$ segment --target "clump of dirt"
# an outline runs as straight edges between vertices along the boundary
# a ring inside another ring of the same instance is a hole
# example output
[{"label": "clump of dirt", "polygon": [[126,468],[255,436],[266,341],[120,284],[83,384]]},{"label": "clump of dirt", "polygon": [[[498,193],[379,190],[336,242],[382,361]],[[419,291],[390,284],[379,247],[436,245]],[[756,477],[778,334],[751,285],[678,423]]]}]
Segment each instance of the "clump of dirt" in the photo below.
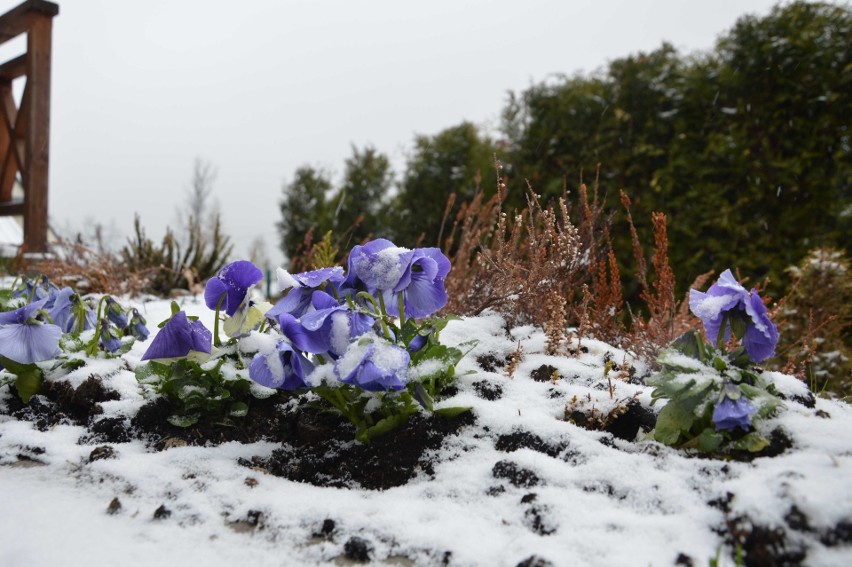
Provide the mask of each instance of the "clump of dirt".
[{"label": "clump of dirt", "polygon": [[521,499],[521,504],[525,505],[524,516],[524,524],[533,532],[543,536],[551,535],[557,531],[556,527],[548,518],[548,507],[537,503],[537,493],[530,493],[525,495]]},{"label": "clump of dirt", "polygon": [[105,387],[99,377],[92,375],[75,389],[69,382],[62,380],[48,380],[43,383],[41,394],[32,397],[25,405],[15,391],[7,401],[8,412],[16,419],[33,422],[39,430],[44,431],[60,423],[72,423],[78,425],[88,425],[92,417],[103,413],[101,402],[121,399],[118,393]]},{"label": "clump of dirt", "polygon": [[656,424],[656,414],[635,400],[631,400],[626,403],[619,404],[608,413],[604,414],[595,409],[587,410],[576,408],[570,405],[566,406],[565,418],[576,425],[592,431],[605,431],[610,433],[615,437],[627,441],[634,441],[640,429],[646,432],[652,431]]},{"label": "clump of dirt", "polygon": [[355,428],[340,416],[304,405],[286,415],[282,427],[287,433],[282,447],[276,450],[266,459],[257,458],[244,462],[248,466],[259,467],[275,475],[320,486],[343,487],[359,486],[366,489],[381,490],[404,484],[420,472],[430,475],[434,475],[434,462],[428,453],[440,447],[445,437],[455,434],[461,427],[475,423],[473,415],[468,411],[454,418],[417,414],[412,416],[406,424],[387,434],[372,440],[368,445],[354,442]]},{"label": "clump of dirt", "polygon": [[558,377],[557,369],[550,365],[542,365],[531,372],[531,378],[536,381],[541,382],[546,382],[551,381],[554,377]]},{"label": "clump of dirt", "polygon": [[494,401],[500,399],[504,393],[501,385],[487,380],[480,380],[472,384],[477,395],[482,398],[488,401]]},{"label": "clump of dirt", "polygon": [[490,372],[498,372],[506,366],[506,360],[498,358],[493,354],[488,353],[477,357],[476,362],[483,371]]},{"label": "clump of dirt", "polygon": [[509,434],[500,435],[497,439],[495,444],[495,448],[500,451],[507,452],[513,452],[523,448],[528,448],[548,455],[552,457],[556,457],[567,447],[567,443],[562,442],[555,444],[548,443],[542,440],[539,436],[524,430],[516,430]]},{"label": "clump of dirt", "polygon": [[726,541],[732,550],[738,548],[742,550],[744,566],[784,565],[793,567],[805,564],[807,554],[805,549],[793,544],[787,536],[786,531],[783,527],[770,527],[757,524],[745,515],[727,519]]},{"label": "clump of dirt", "polygon": [[516,487],[524,487],[528,488],[540,484],[541,480],[532,470],[524,468],[512,461],[507,460],[503,460],[496,463],[492,469],[492,477],[499,479],[506,479]]}]

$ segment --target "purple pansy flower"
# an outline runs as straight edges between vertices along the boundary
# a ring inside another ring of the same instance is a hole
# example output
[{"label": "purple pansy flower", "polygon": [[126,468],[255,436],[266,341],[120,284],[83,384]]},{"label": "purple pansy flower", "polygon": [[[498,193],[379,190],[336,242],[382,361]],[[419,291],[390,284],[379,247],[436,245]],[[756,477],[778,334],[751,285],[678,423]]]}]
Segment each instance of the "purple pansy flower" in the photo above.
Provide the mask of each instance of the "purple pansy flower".
[{"label": "purple pansy flower", "polygon": [[348,260],[348,274],[345,282],[346,286],[354,289],[365,288],[371,291],[391,291],[397,286],[410,262],[414,252],[408,249],[398,247],[388,240],[384,239],[377,239],[362,245],[357,245],[351,250]]},{"label": "purple pansy flower", "polygon": [[190,321],[184,311],[178,311],[156,335],[150,346],[140,360],[144,360],[185,357],[192,351],[210,354],[211,350],[212,336],[210,331],[198,320]]},{"label": "purple pansy flower", "polygon": [[54,324],[60,327],[64,333],[80,332],[95,328],[96,322],[96,313],[88,306],[84,300],[69,287],[65,287],[57,292],[48,302],[49,307],[48,312]]},{"label": "purple pansy flower", "polygon": [[291,313],[280,313],[277,318],[281,332],[300,350],[315,354],[329,354],[339,357],[347,348],[351,340],[369,331],[376,321],[371,316],[353,311],[347,305],[340,305],[333,297],[322,291],[314,291],[311,297],[312,310],[297,320]]},{"label": "purple pansy flower", "polygon": [[108,319],[105,318],[100,320],[100,332],[98,340],[102,349],[108,352],[115,352],[121,348],[122,344],[118,331],[113,323]]},{"label": "purple pansy flower", "polygon": [[391,293],[385,292],[385,298],[388,314],[399,317],[399,307],[398,294],[402,294],[406,316],[416,318],[426,317],[441,309],[447,302],[447,296],[444,281],[450,269],[450,262],[441,252],[438,248],[420,248],[414,250],[410,263],[397,285]]},{"label": "purple pansy flower", "polygon": [[105,313],[108,319],[119,329],[124,329],[128,326],[129,320],[122,307],[112,297],[107,296],[105,300],[106,304],[105,309]]},{"label": "purple pansy flower", "polygon": [[298,318],[310,310],[312,293],[326,283],[336,288],[344,281],[343,269],[339,266],[320,269],[296,274],[292,274],[282,269],[278,269],[278,278],[280,291],[290,290],[285,297],[278,301],[274,307],[267,312],[267,317],[274,319],[281,313],[289,313]]},{"label": "purple pansy flower", "polygon": [[716,431],[724,430],[733,431],[737,426],[745,431],[749,430],[752,420],[752,416],[757,410],[735,385],[728,383],[723,389],[722,397],[715,407],[712,416],[712,420],[715,425]]},{"label": "purple pansy flower", "polygon": [[54,284],[50,283],[46,276],[41,276],[33,280],[23,277],[23,287],[19,288],[13,292],[13,297],[19,297],[32,298],[32,301],[37,301],[48,298],[48,304],[46,308],[50,308],[50,298],[56,294],[59,290]]},{"label": "purple pansy flower", "polygon": [[410,359],[409,353],[404,349],[397,347],[373,334],[363,336],[360,340],[352,343],[343,355],[335,363],[334,371],[339,381],[370,391],[386,391],[393,390],[398,391],[404,388],[408,380],[408,366]]},{"label": "purple pansy flower", "polygon": [[128,324],[125,328],[125,333],[135,337],[141,341],[145,341],[149,335],[149,331],[146,325],[146,320],[139,312],[136,308],[132,308],[130,314],[130,319]]},{"label": "purple pansy flower", "polygon": [[28,364],[51,359],[60,354],[59,343],[62,331],[58,326],[45,323],[37,319],[37,313],[46,304],[46,298],[12,311],[0,313],[0,355],[11,360],[24,364]]},{"label": "purple pansy flower", "polygon": [[738,318],[745,323],[745,331],[743,339],[743,345],[752,360],[756,362],[762,361],[774,355],[779,336],[776,325],[769,319],[766,308],[755,289],[749,292],[737,282],[730,270],[726,270],[721,275],[718,281],[711,286],[706,293],[691,289],[689,300],[690,310],[702,320],[708,339],[715,344],[720,341],[727,341],[730,337],[732,328],[730,318]]},{"label": "purple pansy flower", "polygon": [[423,348],[428,341],[428,335],[417,334],[412,338],[407,347],[408,351],[412,353],[417,352]]},{"label": "purple pansy flower", "polygon": [[440,309],[448,302],[444,281],[450,269],[450,262],[438,248],[420,248],[412,250],[395,246],[391,241],[380,239],[353,248],[349,258],[349,273],[346,281],[347,285],[356,289],[361,282],[369,291],[382,293],[388,315],[399,316],[399,297],[402,296],[406,316],[416,318],[427,317]]},{"label": "purple pansy flower", "polygon": [[263,272],[249,261],[242,260],[225,265],[218,275],[208,280],[204,291],[206,305],[214,311],[222,300],[221,308],[228,316],[232,316],[243,302],[250,287],[263,279]]},{"label": "purple pansy flower", "polygon": [[314,369],[313,364],[302,354],[294,349],[284,341],[280,341],[273,352],[269,354],[257,353],[251,363],[249,369],[250,378],[262,386],[290,391],[310,386],[306,378]]}]

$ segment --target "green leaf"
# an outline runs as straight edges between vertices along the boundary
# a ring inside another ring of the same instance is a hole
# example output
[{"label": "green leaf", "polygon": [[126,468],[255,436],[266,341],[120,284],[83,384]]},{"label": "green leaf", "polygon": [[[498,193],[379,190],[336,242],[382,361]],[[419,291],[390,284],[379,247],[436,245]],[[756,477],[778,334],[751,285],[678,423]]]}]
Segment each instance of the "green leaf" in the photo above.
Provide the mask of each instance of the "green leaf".
[{"label": "green leaf", "polygon": [[434,405],[432,397],[423,385],[423,384],[419,382],[414,382],[413,387],[415,393],[415,397],[420,404],[428,411],[433,411],[433,405]]},{"label": "green leaf", "polygon": [[453,418],[466,412],[472,409],[470,406],[466,407],[460,406],[452,407],[440,408],[433,411],[434,414],[447,418]]},{"label": "green leaf", "polygon": [[167,420],[169,423],[177,427],[188,427],[193,425],[198,422],[201,414],[195,413],[196,414],[181,415],[175,414],[168,417]]},{"label": "green leaf", "polygon": [[249,407],[246,403],[242,402],[235,402],[230,406],[230,410],[229,415],[233,417],[244,417],[247,415]]},{"label": "green leaf", "polygon": [[44,372],[35,363],[23,364],[4,357],[0,355],[0,364],[10,373],[16,376],[15,382],[15,386],[21,399],[25,404],[29,402],[30,398],[41,390],[41,386],[44,380]]},{"label": "green leaf", "polygon": [[716,451],[723,441],[724,439],[723,435],[714,431],[712,428],[705,428],[697,438],[698,448],[705,452],[711,452]]},{"label": "green leaf", "polygon": [[407,422],[410,414],[406,413],[401,413],[381,419],[373,426],[366,428],[365,432],[368,439],[371,440],[386,434],[392,431]]},{"label": "green leaf", "polygon": [[768,447],[770,443],[767,439],[757,432],[754,431],[747,434],[732,444],[732,449],[742,450],[746,450],[753,453],[759,452]]},{"label": "green leaf", "polygon": [[63,368],[70,372],[76,370],[85,366],[86,365],[86,361],[82,359],[69,359],[62,364],[62,368]]},{"label": "green leaf", "polygon": [[654,434],[654,438],[659,442],[670,446],[678,443],[682,433],[688,432],[691,427],[696,417],[694,411],[694,404],[690,407],[686,407],[681,403],[677,403],[672,400],[662,409],[658,417]]},{"label": "green leaf", "polygon": [[698,331],[688,331],[672,342],[671,347],[685,355],[698,360],[702,360],[703,348],[703,341]]},{"label": "green leaf", "polygon": [[28,403],[31,397],[39,393],[44,380],[44,376],[41,370],[33,363],[30,368],[20,373],[17,373],[17,377],[15,381],[15,386],[23,403]]}]

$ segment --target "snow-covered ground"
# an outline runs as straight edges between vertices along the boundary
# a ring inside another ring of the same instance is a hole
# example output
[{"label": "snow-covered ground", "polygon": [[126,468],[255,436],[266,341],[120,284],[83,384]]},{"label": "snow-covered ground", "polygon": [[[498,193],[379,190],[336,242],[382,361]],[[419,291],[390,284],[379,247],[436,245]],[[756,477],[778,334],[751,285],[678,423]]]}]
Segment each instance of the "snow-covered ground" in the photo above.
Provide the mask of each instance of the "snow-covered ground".
[{"label": "snow-covered ground", "polygon": [[[645,408],[650,406],[650,388],[615,379],[612,398],[603,372],[606,353],[617,363],[629,360],[624,353],[601,342],[583,341],[587,351],[574,358],[546,356],[544,333],[531,327],[513,329],[509,337],[499,316],[491,315],[450,323],[441,340],[453,346],[476,338],[479,344],[459,363],[458,394],[442,404],[473,407],[476,423],[447,438],[439,452],[433,478],[424,473],[405,485],[383,491],[319,487],[287,480],[238,464],[238,458],[267,457],[278,445],[272,442],[174,447],[157,453],[140,441],[112,444],[116,457],[89,461],[95,445],[80,443],[86,428],[61,424],[43,433],[27,422],[0,415],[0,565],[5,566],[261,566],[347,564],[345,548],[355,535],[366,543],[373,561],[393,565],[463,565],[514,566],[534,556],[556,565],[706,565],[718,552],[734,519],[742,516],[751,528],[782,530],[785,549],[806,553],[806,565],[852,565],[852,544],[831,538],[841,525],[852,529],[852,407],[843,403],[818,398],[814,409],[791,401],[764,427],[784,429],[794,446],[779,456],[742,462],[695,458],[642,437],[630,443],[603,432],[584,429],[564,420],[566,405],[604,413],[634,396]],[[132,416],[145,401],[133,374],[120,359],[94,361],[67,377],[76,386],[96,372],[122,399],[102,403],[106,416]],[[555,456],[531,449],[497,448],[500,437],[522,431],[538,436]],[[487,356],[502,361],[521,344],[524,354],[512,378],[502,368],[484,372],[477,360]],[[152,329],[170,313],[165,300],[137,304]],[[211,326],[213,314],[196,298],[186,298],[182,307]],[[774,375],[782,391],[805,396],[806,388],[790,377]],[[559,379],[537,382],[531,375],[544,364],[556,368]],[[502,390],[497,400],[485,400],[474,383],[483,381]],[[133,369],[151,341],[136,344],[124,358]],[[721,565],[733,564],[730,547],[723,548]]]}]

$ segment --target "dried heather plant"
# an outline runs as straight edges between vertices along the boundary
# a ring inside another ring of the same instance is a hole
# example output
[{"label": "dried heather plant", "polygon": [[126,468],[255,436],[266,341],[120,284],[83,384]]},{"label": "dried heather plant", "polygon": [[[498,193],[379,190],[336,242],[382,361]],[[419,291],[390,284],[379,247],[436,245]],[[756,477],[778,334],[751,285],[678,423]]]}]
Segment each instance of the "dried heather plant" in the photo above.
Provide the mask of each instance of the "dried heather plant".
[{"label": "dried heather plant", "polygon": [[[581,287],[593,282],[600,258],[608,263],[608,224],[613,216],[605,213],[595,185],[591,199],[585,185],[580,184],[576,222],[571,213],[567,189],[555,203],[545,206],[538,195],[528,185],[527,206],[521,211],[510,214],[502,210],[506,189],[505,181],[500,176],[501,164],[494,158],[499,180],[496,195],[488,200],[479,192],[470,203],[463,204],[450,236],[444,241],[444,248],[454,265],[446,282],[449,298],[448,311],[470,315],[493,309],[504,315],[510,325],[532,323],[543,328],[548,338],[548,353],[560,353],[569,325],[582,325],[588,331],[591,301],[583,301]],[[620,305],[620,282],[613,256],[613,289],[619,289],[607,300]],[[612,318],[611,310],[601,307],[600,311]]]},{"label": "dried heather plant", "polygon": [[42,258],[31,258],[21,255],[16,261],[15,269],[17,273],[42,274],[58,287],[69,286],[86,293],[107,293],[134,296],[143,292],[150,275],[143,272],[132,272],[120,258],[102,249],[98,250],[80,243],[62,240],[52,245],[53,253]]}]

